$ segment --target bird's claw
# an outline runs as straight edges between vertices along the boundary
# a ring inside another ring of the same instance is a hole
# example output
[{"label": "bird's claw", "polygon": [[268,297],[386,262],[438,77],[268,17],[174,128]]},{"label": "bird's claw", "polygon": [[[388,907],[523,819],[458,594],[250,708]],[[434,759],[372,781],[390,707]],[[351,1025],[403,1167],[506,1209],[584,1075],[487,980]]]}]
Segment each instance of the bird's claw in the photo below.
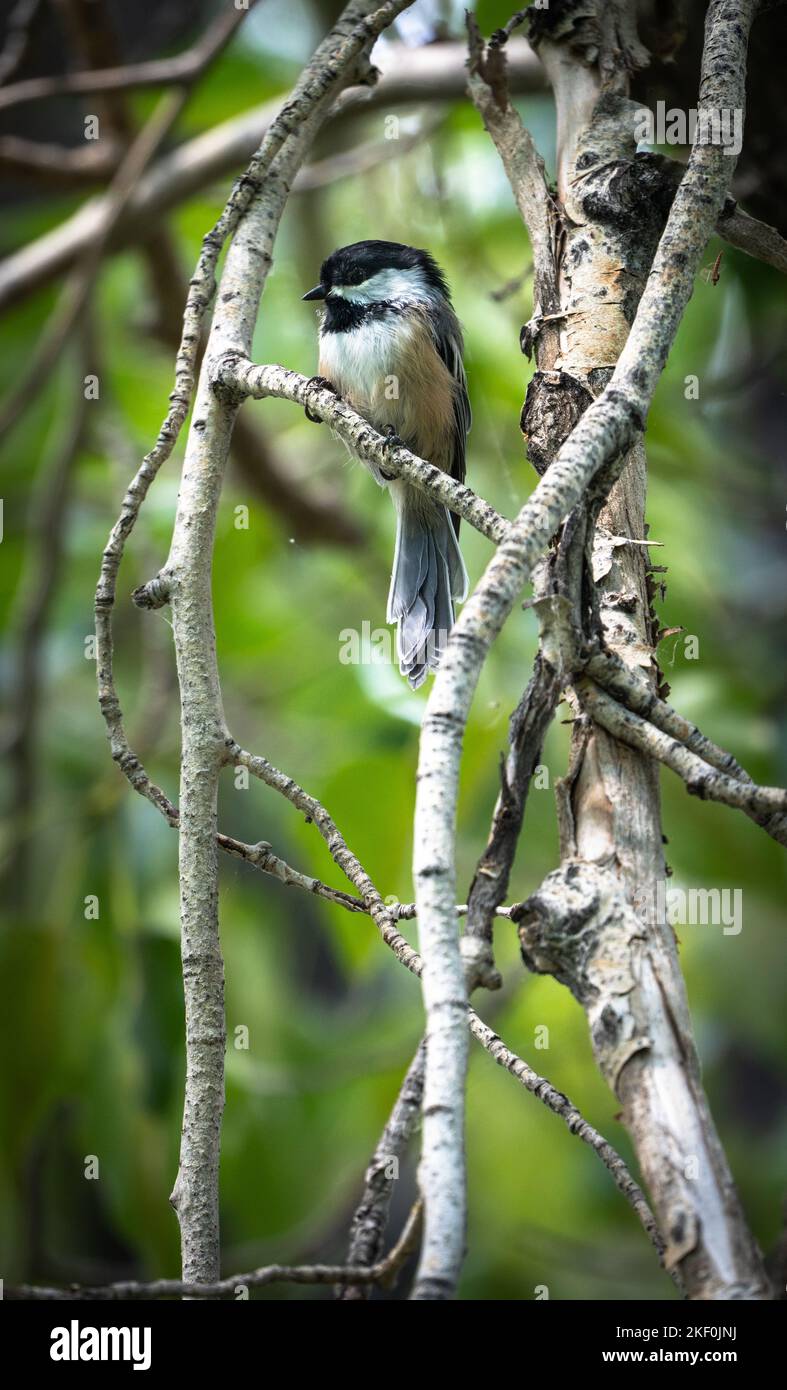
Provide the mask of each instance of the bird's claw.
[{"label": "bird's claw", "polygon": [[[329,390],[339,399],[339,394],[335,386],[331,381],[324,377],[318,375],[310,378],[307,384],[307,388],[312,387]],[[310,422],[319,424],[323,423],[322,418],[312,413],[307,404],[304,408],[305,416]]]},{"label": "bird's claw", "polygon": [[[385,431],[385,437],[383,446],[386,451],[400,447],[407,447],[405,443],[402,439],[396,432],[393,426],[389,425]],[[381,477],[387,482],[393,481],[397,475],[388,473],[382,468],[380,469]]]}]

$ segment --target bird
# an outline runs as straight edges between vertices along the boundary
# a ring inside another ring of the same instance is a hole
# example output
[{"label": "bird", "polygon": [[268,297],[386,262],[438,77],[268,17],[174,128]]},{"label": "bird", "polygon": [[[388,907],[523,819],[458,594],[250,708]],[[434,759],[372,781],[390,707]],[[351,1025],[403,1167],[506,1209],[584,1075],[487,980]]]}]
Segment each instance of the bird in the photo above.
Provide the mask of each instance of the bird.
[{"label": "bird", "polygon": [[[463,337],[444,274],[429,251],[388,240],[363,240],[335,250],[321,265],[319,284],[303,296],[304,301],[324,301],[319,330],[318,379],[345,400],[393,445],[401,444],[462,483],[466,472],[466,439],[472,421],[463,356]],[[396,537],[386,619],[397,626],[397,651],[400,672],[416,690],[438,666],[455,619],[455,603],[465,600],[469,581],[459,545],[459,517],[426,493],[374,463],[366,464],[378,483],[390,492],[396,515]]]}]

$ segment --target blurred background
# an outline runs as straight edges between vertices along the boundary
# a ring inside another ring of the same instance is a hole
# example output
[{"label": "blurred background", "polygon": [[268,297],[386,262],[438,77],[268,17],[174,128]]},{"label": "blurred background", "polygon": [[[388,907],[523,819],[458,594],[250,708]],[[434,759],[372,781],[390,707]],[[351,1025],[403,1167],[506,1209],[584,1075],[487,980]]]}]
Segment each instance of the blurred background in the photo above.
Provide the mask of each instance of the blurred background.
[{"label": "blurred background", "polygon": [[[341,7],[332,0],[262,0],[206,71],[142,177],[143,211],[126,208],[105,245],[96,232],[95,203],[160,97],[160,87],[103,95],[53,94],[3,107],[12,85],[30,78],[182,54],[226,17],[226,5],[185,0],[42,0],[23,44],[19,3],[4,2],[0,32],[0,313],[4,751],[2,826],[0,1272],[8,1283],[178,1276],[178,1226],[167,1201],[177,1167],[184,1068],[176,836],[112,765],[96,701],[91,608],[101,552],[124,491],[165,414],[187,275],[267,117]],[[418,731],[426,692],[411,693],[392,665],[340,663],[343,629],[383,629],[394,524],[388,500],[334,439],[284,402],[245,405],[220,511],[215,559],[217,642],[228,722],[238,740],[284,769],[325,804],[385,895],[411,902],[411,828]],[[366,1164],[422,1031],[419,987],[380,942],[372,923],[223,858],[220,925],[226,965],[228,1043],[221,1190],[224,1273],[276,1261],[340,1260]],[[777,271],[725,249],[718,284],[700,277],[650,416],[650,523],[665,584],[660,659],[676,705],[766,784],[787,783],[785,711],[785,286]],[[519,327],[530,317],[529,247],[492,145],[462,93],[463,21],[459,5],[418,0],[374,50],[388,88],[325,126],[285,213],[255,335],[254,360],[316,370],[316,315],[301,299],[334,247],[374,236],[427,246],[446,270],[465,331],[472,408],[467,481],[503,513],[513,516],[534,486],[517,423],[531,366],[518,352]],[[767,1250],[781,1227],[785,1151],[784,859],[779,847],[741,815],[693,800],[665,773],[664,824],[674,884],[743,890],[743,931],[677,927],[709,1100],[755,1233]],[[548,1112],[475,1046],[469,1076],[470,1244],[461,1297],[529,1299],[545,1284],[552,1299],[670,1299],[676,1294],[603,1166]],[[172,798],[178,785],[178,705],[168,613],[139,613],[128,597],[167,557],[183,443],[153,486],[121,568],[115,624],[117,683],[132,745]],[[478,1002],[482,1015],[632,1161],[614,1098],[594,1069],[583,1012],[554,980],[524,974],[510,923],[496,932],[505,989]],[[460,896],[464,896],[488,830],[509,716],[527,680],[537,638],[532,614],[516,611],[492,651],[472,710],[463,762],[458,847]],[[737,180],[744,207],[786,229],[778,80],[767,59],[783,39],[784,20],[774,13],[759,21],[752,50],[751,123]],[[346,886],[315,829],[261,784],[237,785],[228,771],[221,786],[220,827],[339,887]],[[553,785],[566,766],[567,729],[556,723],[543,754],[550,784],[532,792],[509,898],[523,899],[557,861]],[[554,106],[523,43],[512,52],[518,107],[550,166],[554,148]],[[700,4],[677,62],[654,64],[640,94],[694,105],[701,40]],[[462,544],[473,583],[489,560],[490,544],[464,526]],[[396,1185],[392,1227],[397,1231],[413,1197],[415,1154]],[[509,17],[509,4],[481,0],[477,17],[486,34]],[[277,1285],[256,1298],[327,1299],[331,1291]],[[85,116],[98,116],[100,139],[86,140]]]}]

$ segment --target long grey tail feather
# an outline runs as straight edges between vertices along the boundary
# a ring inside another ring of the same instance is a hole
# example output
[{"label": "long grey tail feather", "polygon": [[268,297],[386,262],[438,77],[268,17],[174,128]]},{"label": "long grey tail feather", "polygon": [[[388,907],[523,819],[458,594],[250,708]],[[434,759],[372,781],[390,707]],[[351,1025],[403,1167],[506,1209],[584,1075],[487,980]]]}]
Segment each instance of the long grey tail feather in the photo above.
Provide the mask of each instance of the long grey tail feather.
[{"label": "long grey tail feather", "polygon": [[464,600],[467,592],[467,575],[450,514],[445,506],[424,511],[422,499],[412,500],[404,488],[396,493],[392,487],[397,513],[396,544],[386,620],[397,623],[397,645],[401,671],[414,690],[421,685],[429,672],[437,667],[454,620],[454,600]]}]

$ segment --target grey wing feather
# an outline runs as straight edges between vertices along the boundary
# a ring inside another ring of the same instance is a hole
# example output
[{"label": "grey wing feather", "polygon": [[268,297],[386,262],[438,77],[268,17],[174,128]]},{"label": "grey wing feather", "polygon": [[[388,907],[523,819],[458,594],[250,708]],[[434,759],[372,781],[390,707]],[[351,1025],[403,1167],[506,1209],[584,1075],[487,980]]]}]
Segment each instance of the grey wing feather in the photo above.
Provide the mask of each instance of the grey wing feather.
[{"label": "grey wing feather", "polygon": [[[451,476],[463,483],[466,475],[466,439],[472,423],[472,417],[467,388],[467,381],[463,361],[463,340],[460,326],[452,310],[446,306],[432,315],[432,330],[437,350],[455,381],[454,404],[454,444],[451,471]],[[452,513],[451,517],[455,532],[459,534],[460,518]]]}]

